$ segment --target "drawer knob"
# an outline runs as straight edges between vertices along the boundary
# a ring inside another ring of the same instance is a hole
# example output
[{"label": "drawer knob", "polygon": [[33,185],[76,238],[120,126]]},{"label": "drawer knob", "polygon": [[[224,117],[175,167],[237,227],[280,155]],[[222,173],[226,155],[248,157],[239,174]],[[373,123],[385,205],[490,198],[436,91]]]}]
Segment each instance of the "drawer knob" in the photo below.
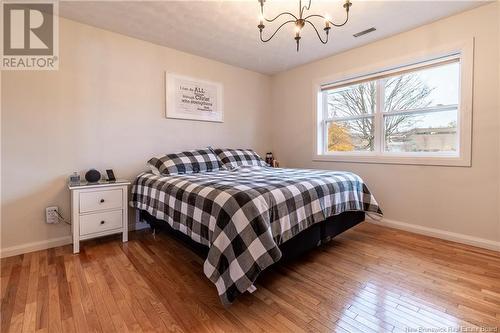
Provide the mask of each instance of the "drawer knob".
[{"label": "drawer knob", "polygon": [[101,225],[105,224],[105,221],[104,220],[100,222]]},{"label": "drawer knob", "polygon": [[100,199],[100,203],[104,203],[106,201],[104,199]]}]

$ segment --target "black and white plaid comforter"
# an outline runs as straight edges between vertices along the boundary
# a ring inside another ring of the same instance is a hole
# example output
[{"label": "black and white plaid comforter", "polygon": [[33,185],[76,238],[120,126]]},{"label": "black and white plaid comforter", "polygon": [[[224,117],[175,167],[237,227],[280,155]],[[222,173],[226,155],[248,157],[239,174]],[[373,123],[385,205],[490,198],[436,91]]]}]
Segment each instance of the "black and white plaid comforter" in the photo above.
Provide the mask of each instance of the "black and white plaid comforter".
[{"label": "black and white plaid comforter", "polygon": [[293,169],[277,169],[265,167],[240,167],[234,170],[165,176],[159,176],[148,173],[141,174],[137,179],[132,189],[133,199],[131,203],[133,207],[146,211],[156,218],[167,222],[174,228],[189,236],[195,241],[209,247],[209,253],[204,265],[204,273],[216,286],[222,302],[228,304],[252,286],[260,272],[280,259],[281,253],[278,246],[315,223],[320,222],[331,216],[347,211],[362,211],[382,214],[379,206],[360,177],[352,173],[315,170]]}]

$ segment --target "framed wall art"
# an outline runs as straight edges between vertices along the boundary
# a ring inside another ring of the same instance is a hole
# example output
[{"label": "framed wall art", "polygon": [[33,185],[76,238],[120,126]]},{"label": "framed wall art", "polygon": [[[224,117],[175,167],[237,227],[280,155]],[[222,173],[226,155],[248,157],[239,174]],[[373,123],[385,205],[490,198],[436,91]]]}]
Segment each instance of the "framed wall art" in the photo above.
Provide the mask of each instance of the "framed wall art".
[{"label": "framed wall art", "polygon": [[223,108],[223,85],[220,83],[199,79],[191,77],[178,75],[166,72],[165,74],[166,86],[166,117],[169,118],[216,122],[223,122],[224,117]]}]

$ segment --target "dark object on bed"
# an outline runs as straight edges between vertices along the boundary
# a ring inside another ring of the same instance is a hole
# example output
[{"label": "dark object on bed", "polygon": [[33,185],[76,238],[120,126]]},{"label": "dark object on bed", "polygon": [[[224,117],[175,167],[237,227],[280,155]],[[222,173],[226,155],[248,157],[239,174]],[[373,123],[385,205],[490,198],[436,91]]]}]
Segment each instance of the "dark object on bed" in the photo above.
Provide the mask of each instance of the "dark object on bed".
[{"label": "dark object on bed", "polygon": [[[282,253],[281,261],[287,261],[297,257],[306,252],[318,246],[323,241],[336,236],[364,221],[366,213],[358,211],[349,211],[329,218],[322,222],[315,224],[279,246]],[[204,259],[206,258],[209,248],[194,241],[186,235],[170,227],[170,225],[164,221],[155,218],[145,211],[140,210],[140,219],[148,223],[154,229],[165,229],[177,238],[188,244],[191,249],[197,254]]]}]

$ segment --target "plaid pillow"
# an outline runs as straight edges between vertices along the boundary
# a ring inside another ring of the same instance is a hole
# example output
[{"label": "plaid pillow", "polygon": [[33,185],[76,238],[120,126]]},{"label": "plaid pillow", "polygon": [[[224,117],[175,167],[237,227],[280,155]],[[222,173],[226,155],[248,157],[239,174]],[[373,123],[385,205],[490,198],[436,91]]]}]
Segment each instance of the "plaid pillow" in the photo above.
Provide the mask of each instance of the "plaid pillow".
[{"label": "plaid pillow", "polygon": [[151,158],[147,163],[152,168],[154,173],[157,170],[159,174],[180,174],[213,171],[224,169],[219,160],[212,150],[208,149],[202,149],[200,150],[195,150],[178,153],[168,154],[159,158]]},{"label": "plaid pillow", "polygon": [[270,166],[256,153],[250,149],[214,149],[215,153],[221,161],[224,167],[231,169],[244,165],[251,166]]}]

